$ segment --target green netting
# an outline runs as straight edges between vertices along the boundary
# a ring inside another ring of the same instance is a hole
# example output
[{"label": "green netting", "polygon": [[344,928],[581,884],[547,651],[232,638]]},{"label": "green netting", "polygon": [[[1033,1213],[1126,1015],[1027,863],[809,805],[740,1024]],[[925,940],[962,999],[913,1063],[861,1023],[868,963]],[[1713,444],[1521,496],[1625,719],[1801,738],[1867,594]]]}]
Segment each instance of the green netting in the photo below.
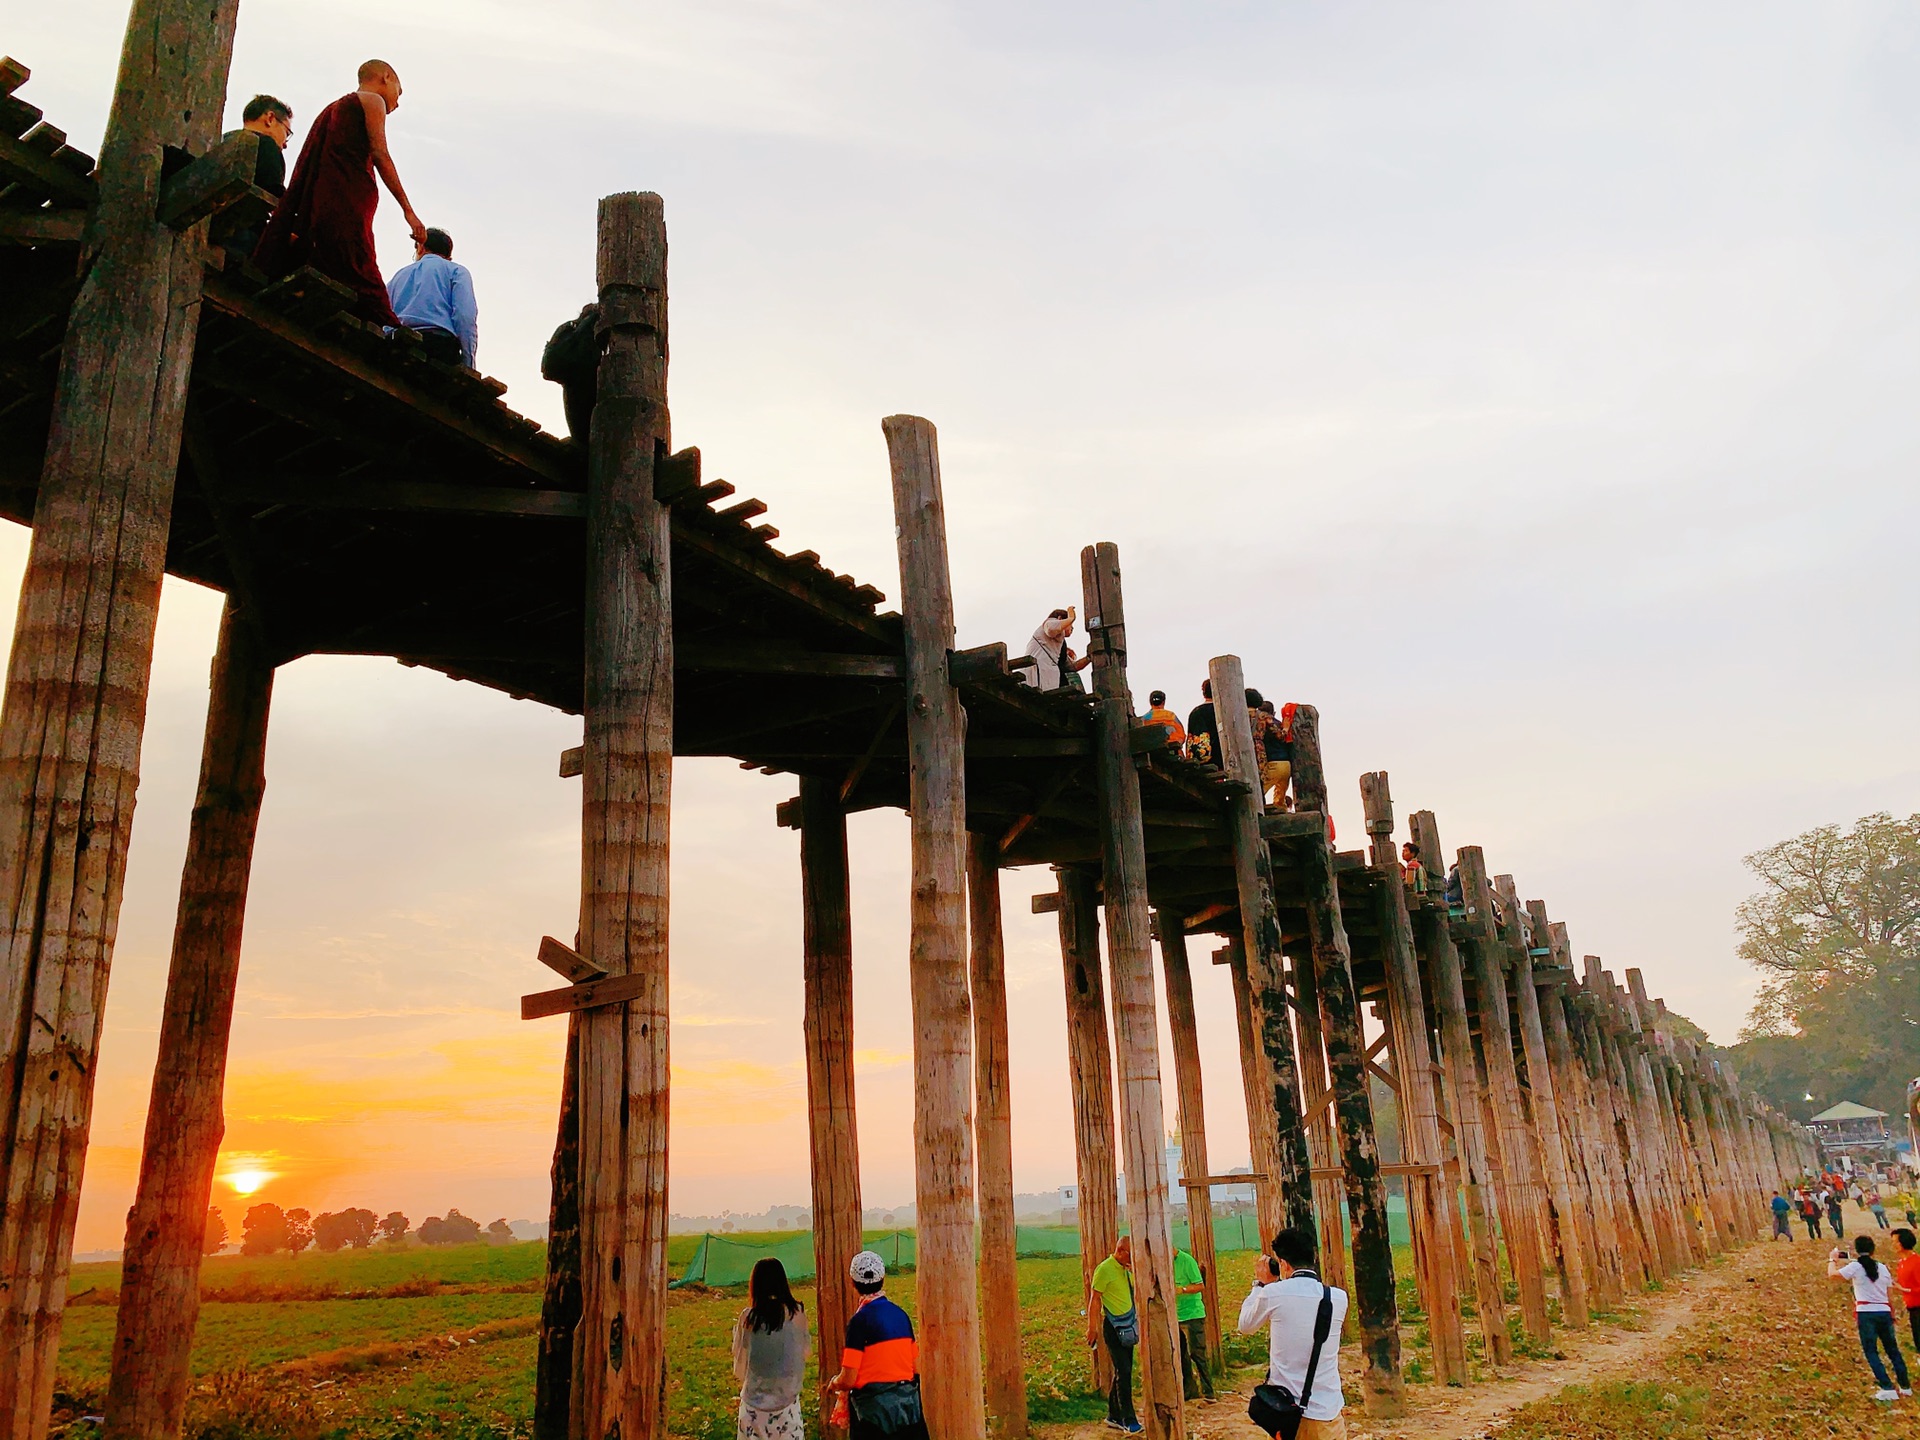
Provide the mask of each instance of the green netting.
[{"label": "green netting", "polygon": [[[779,1258],[792,1281],[811,1279],[816,1275],[811,1231],[804,1231],[785,1239],[738,1238],[710,1233],[703,1234],[684,1272],[669,1284],[671,1289],[694,1284],[713,1287],[746,1285],[754,1264],[761,1258]],[[914,1268],[915,1244],[913,1232],[898,1230],[865,1237],[865,1246],[879,1253],[891,1271]]]}]

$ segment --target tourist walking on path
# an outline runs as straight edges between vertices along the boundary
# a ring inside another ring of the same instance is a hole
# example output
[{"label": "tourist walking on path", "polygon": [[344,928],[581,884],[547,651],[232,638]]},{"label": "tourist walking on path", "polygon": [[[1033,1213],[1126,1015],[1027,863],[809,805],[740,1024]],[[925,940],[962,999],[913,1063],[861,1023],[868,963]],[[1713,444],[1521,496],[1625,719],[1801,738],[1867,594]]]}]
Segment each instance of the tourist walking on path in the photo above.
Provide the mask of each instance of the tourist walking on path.
[{"label": "tourist walking on path", "polygon": [[1899,1248],[1893,1265],[1894,1281],[1902,1295],[1917,1357],[1920,1357],[1920,1249],[1917,1249],[1916,1232],[1910,1228],[1902,1227],[1892,1232]]},{"label": "tourist walking on path", "polygon": [[1087,1299],[1087,1342],[1090,1349],[1105,1342],[1113,1367],[1113,1380],[1109,1391],[1107,1426],[1133,1435],[1143,1429],[1135,1414],[1132,1395],[1133,1353],[1139,1342],[1139,1328],[1130,1270],[1131,1260],[1130,1236],[1121,1235],[1111,1255],[1095,1266]]},{"label": "tourist walking on path", "polygon": [[[1272,1243],[1272,1255],[1261,1255],[1252,1288],[1243,1303],[1236,1326],[1241,1334],[1252,1334],[1265,1325],[1269,1330],[1268,1385],[1284,1389],[1299,1402],[1304,1416],[1300,1421],[1296,1440],[1346,1440],[1344,1401],[1338,1371],[1338,1340],[1349,1303],[1345,1290],[1323,1284],[1314,1265],[1315,1241],[1308,1233],[1292,1228],[1279,1231]],[[1330,1302],[1328,1327],[1316,1338],[1323,1299]]]},{"label": "tourist walking on path", "polygon": [[1867,1206],[1879,1229],[1886,1230],[1890,1228],[1882,1195],[1878,1188],[1874,1188],[1867,1196]]},{"label": "tourist walking on path", "polygon": [[1791,1204],[1776,1190],[1772,1195],[1771,1206],[1774,1227],[1773,1234],[1775,1238],[1784,1237],[1791,1242],[1793,1238],[1790,1227]]},{"label": "tourist walking on path", "polygon": [[[1912,1395],[1908,1373],[1893,1325],[1889,1297],[1893,1278],[1891,1270],[1874,1259],[1874,1241],[1863,1234],[1854,1240],[1855,1259],[1849,1260],[1845,1249],[1832,1250],[1827,1275],[1851,1282],[1860,1343],[1878,1385],[1874,1399],[1887,1402]],[[1892,1371],[1891,1379],[1879,1352],[1883,1349]]]},{"label": "tourist walking on path", "polygon": [[736,1320],[732,1341],[733,1374],[741,1387],[736,1435],[738,1440],[800,1440],[804,1433],[800,1399],[811,1342],[803,1307],[793,1296],[783,1262],[771,1257],[757,1260],[750,1275],[750,1304]]},{"label": "tourist walking on path", "polygon": [[1826,1203],[1826,1213],[1829,1226],[1835,1239],[1844,1239],[1844,1213],[1841,1192],[1832,1188],[1828,1193]]},{"label": "tourist walking on path", "polygon": [[1802,1191],[1799,1198],[1800,1214],[1807,1228],[1810,1238],[1817,1241],[1820,1237],[1821,1211],[1819,1202],[1812,1194]]},{"label": "tourist walking on path", "polygon": [[873,1251],[863,1250],[853,1257],[848,1271],[860,1300],[848,1321],[841,1370],[825,1388],[848,1394],[850,1440],[928,1440],[920,1394],[915,1333],[907,1313],[882,1293],[886,1271],[883,1258]]},{"label": "tourist walking on path", "polygon": [[1215,1399],[1210,1355],[1207,1343],[1204,1273],[1189,1249],[1176,1248],[1173,1260],[1172,1275],[1176,1296],[1176,1314],[1179,1332],[1184,1394],[1186,1399]]}]

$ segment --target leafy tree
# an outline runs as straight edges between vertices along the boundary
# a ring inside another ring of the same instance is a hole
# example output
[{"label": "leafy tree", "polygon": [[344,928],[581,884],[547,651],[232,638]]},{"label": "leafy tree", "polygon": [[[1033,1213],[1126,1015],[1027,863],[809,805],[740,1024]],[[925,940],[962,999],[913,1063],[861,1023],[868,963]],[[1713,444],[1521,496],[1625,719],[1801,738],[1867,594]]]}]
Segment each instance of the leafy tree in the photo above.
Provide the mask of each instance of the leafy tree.
[{"label": "leafy tree", "polygon": [[1802,1119],[1840,1100],[1853,1100],[1898,1115],[1903,1109],[1905,1084],[1920,1071],[1920,813],[1899,821],[1883,811],[1860,818],[1849,831],[1825,825],[1746,858],[1762,887],[1738,907],[1739,953],[1763,974],[1763,982],[1735,1055],[1741,1075],[1779,1108]]},{"label": "leafy tree", "polygon": [[340,1219],[345,1227],[345,1240],[352,1248],[365,1249],[371,1244],[379,1228],[379,1218],[370,1210],[356,1207],[340,1212]]},{"label": "leafy tree", "polygon": [[297,1254],[307,1248],[314,1240],[313,1218],[306,1209],[296,1207],[285,1212],[286,1234],[286,1248]]},{"label": "leafy tree", "polygon": [[398,1243],[408,1232],[410,1225],[408,1217],[400,1212],[390,1212],[378,1225],[378,1232],[390,1242]]},{"label": "leafy tree", "polygon": [[474,1243],[482,1238],[481,1226],[477,1222],[465,1216],[456,1208],[451,1208],[445,1217],[430,1217],[419,1226],[419,1233],[423,1242],[430,1245],[448,1245]]},{"label": "leafy tree", "polygon": [[202,1253],[206,1255],[217,1254],[227,1244],[229,1236],[228,1228],[221,1212],[217,1207],[209,1207],[207,1214],[203,1236]]},{"label": "leafy tree", "polygon": [[515,1237],[509,1223],[503,1218],[499,1218],[489,1224],[486,1232],[492,1243],[499,1244],[506,1244],[513,1243]]},{"label": "leafy tree", "polygon": [[313,1239],[315,1247],[323,1253],[336,1253],[346,1244],[346,1234],[339,1215],[329,1212],[324,1212],[313,1219]]},{"label": "leafy tree", "polygon": [[287,1249],[289,1244],[288,1217],[278,1206],[270,1202],[263,1202],[249,1208],[243,1220],[242,1253],[246,1255],[264,1255]]}]

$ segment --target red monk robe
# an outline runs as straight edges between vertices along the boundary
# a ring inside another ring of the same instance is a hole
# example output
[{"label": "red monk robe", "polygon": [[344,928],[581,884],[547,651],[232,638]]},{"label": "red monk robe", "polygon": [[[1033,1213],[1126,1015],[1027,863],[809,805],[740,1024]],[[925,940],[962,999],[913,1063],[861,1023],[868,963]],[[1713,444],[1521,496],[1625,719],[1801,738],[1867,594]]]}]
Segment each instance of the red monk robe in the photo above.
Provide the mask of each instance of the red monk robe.
[{"label": "red monk robe", "polygon": [[269,221],[253,257],[264,272],[277,278],[306,265],[351,288],[359,299],[355,311],[364,319],[387,326],[399,326],[376,261],[372,224],[379,197],[362,96],[357,92],[345,95],[321,111],[308,130],[285,195]]}]

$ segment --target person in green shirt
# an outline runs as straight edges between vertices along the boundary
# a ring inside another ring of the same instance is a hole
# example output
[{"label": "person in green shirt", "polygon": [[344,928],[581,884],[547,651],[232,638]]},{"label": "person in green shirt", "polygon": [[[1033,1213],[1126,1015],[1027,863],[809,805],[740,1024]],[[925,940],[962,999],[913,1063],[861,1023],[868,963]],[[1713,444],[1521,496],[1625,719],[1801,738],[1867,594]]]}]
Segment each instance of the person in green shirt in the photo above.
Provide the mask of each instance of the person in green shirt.
[{"label": "person in green shirt", "polygon": [[1173,1259],[1172,1276],[1177,1298],[1176,1303],[1185,1399],[1215,1399],[1205,1321],[1206,1314],[1204,1275],[1195,1257],[1185,1248],[1176,1248]]},{"label": "person in green shirt", "polygon": [[1107,1427],[1135,1435],[1143,1429],[1135,1414],[1132,1395],[1133,1352],[1140,1338],[1130,1270],[1131,1260],[1130,1237],[1120,1236],[1112,1254],[1100,1261],[1091,1274],[1087,1306],[1087,1344],[1091,1350],[1104,1340],[1113,1366],[1113,1380],[1109,1391]]}]

